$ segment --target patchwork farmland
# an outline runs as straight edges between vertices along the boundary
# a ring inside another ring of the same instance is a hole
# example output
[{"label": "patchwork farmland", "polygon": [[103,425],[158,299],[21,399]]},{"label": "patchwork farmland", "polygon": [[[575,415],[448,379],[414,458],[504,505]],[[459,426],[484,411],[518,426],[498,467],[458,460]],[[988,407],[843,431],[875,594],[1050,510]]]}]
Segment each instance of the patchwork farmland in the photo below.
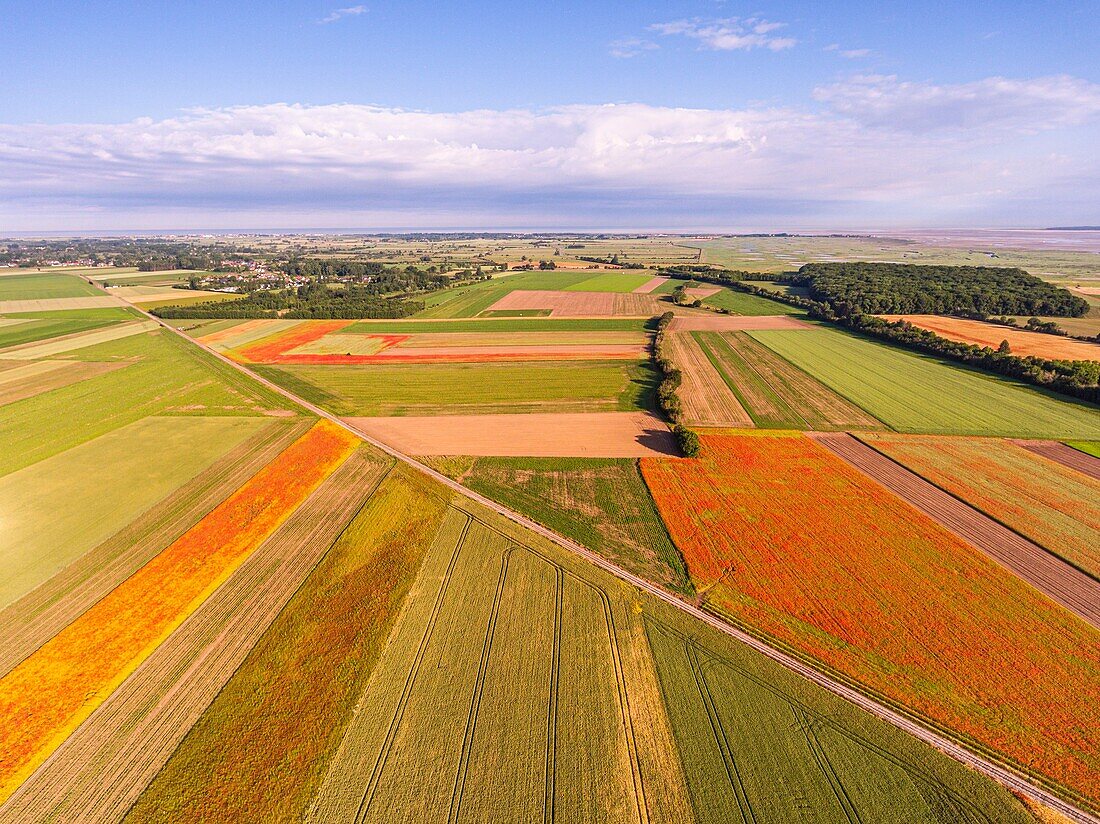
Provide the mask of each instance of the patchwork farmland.
[{"label": "patchwork farmland", "polygon": [[[998,437],[902,436],[897,393],[963,374],[946,392],[966,393],[987,377],[869,342],[857,365],[888,361],[871,397],[853,398],[835,360],[819,361],[838,334],[766,299],[705,285],[694,295],[727,311],[680,309],[667,300],[678,281],[641,270],[575,268],[514,272],[428,296],[418,316],[389,319],[184,318],[163,324],[129,306],[0,313],[0,560],[0,633],[0,821],[587,820],[624,821],[1036,821],[1035,797],[1078,816],[1098,807],[1097,630],[810,439],[850,431],[968,503],[1083,569],[1091,563],[1092,478]],[[990,428],[1017,437],[1096,438],[1090,407],[989,377]],[[702,428],[702,455],[686,459],[657,402],[662,374],[652,361],[654,314],[677,312],[664,338],[679,369],[685,422]],[[73,300],[104,295],[77,275],[57,271],[18,285],[13,300]],[[145,308],[186,274],[97,272]],[[948,418],[922,391],[917,431]]]}]

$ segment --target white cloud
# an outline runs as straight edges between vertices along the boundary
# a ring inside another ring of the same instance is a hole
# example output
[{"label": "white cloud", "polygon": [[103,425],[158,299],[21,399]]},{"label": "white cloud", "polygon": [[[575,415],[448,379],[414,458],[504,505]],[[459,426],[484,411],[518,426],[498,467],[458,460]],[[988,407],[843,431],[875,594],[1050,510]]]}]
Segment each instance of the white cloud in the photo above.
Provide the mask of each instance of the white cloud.
[{"label": "white cloud", "polygon": [[660,47],[655,43],[644,39],[630,37],[632,38],[625,38],[614,41],[609,44],[609,52],[612,56],[623,59],[626,59],[638,56],[646,52],[658,49]]},{"label": "white cloud", "polygon": [[367,7],[363,5],[358,5],[354,6],[337,9],[318,21],[319,23],[324,24],[332,23],[344,18],[358,16],[367,12]]},{"label": "white cloud", "polygon": [[741,19],[734,17],[713,20],[687,19],[650,25],[649,29],[663,36],[684,36],[698,41],[703,48],[725,51],[732,50],[750,50],[756,48],[766,48],[776,52],[793,47],[797,42],[794,38],[773,36],[771,33],[787,25],[754,17]]},{"label": "white cloud", "polygon": [[[672,214],[697,227],[714,209],[749,220],[762,209],[780,215],[858,216],[901,222],[915,214],[942,215],[966,208],[983,213],[1028,196],[1100,206],[1100,164],[1093,147],[1100,141],[1085,120],[1100,111],[1100,87],[1070,78],[1012,81],[996,78],[960,89],[901,83],[893,78],[860,78],[817,90],[824,107],[817,112],[789,108],[693,109],[627,104],[441,113],[355,105],[308,106],[281,104],[187,111],[176,117],[111,124],[0,125],[0,223],[11,229],[35,219],[61,222],[74,215],[161,214],[188,204],[203,214],[224,210],[312,215],[318,226],[353,225],[327,216],[335,212],[411,214],[428,225],[489,225],[493,215],[508,217],[537,208],[540,225],[610,223],[581,215],[647,212],[650,227],[665,225]],[[1014,130],[1017,121],[1044,111],[1047,125],[1084,124],[1086,135],[1049,131],[1059,142]],[[959,97],[982,112],[972,128],[955,122]],[[955,124],[947,131],[912,128],[931,119]],[[1024,101],[1010,112],[1002,101],[1006,92]]]},{"label": "white cloud", "polygon": [[843,50],[839,51],[841,56],[850,59],[856,59],[868,56],[872,50],[865,48],[857,49]]},{"label": "white cloud", "polygon": [[916,132],[994,128],[1039,131],[1083,123],[1100,115],[1100,84],[1064,75],[1021,80],[999,77],[992,77],[968,83],[939,85],[931,83],[902,81],[892,75],[858,75],[847,80],[815,89],[814,97],[835,111],[869,126]]}]

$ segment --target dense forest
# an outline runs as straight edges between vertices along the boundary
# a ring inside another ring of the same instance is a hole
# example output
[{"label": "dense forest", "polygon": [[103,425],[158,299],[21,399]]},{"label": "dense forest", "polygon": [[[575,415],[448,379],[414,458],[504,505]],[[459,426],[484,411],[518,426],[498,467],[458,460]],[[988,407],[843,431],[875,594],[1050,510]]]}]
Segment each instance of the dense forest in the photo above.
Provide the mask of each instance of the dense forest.
[{"label": "dense forest", "polygon": [[362,281],[361,285],[357,284],[355,288],[362,290],[362,294],[380,295],[435,290],[452,285],[452,278],[447,275],[426,271],[414,266],[398,267],[388,267],[376,262],[358,262],[345,260],[305,259],[294,259],[279,267],[289,276],[306,277],[319,281],[338,281],[355,280]]},{"label": "dense forest", "polygon": [[294,289],[255,292],[240,300],[207,302],[157,308],[153,313],[163,318],[215,318],[238,319],[264,318],[319,319],[398,318],[407,317],[424,308],[423,302],[379,297],[372,289],[373,284],[341,286],[335,289],[320,283],[311,283]]},{"label": "dense forest", "polygon": [[1087,302],[1065,290],[1017,268],[918,265],[883,263],[852,262],[848,263],[813,263],[802,266],[789,282],[808,287],[812,298],[830,304],[838,314],[924,314],[1061,316],[1080,317],[1090,310]]}]

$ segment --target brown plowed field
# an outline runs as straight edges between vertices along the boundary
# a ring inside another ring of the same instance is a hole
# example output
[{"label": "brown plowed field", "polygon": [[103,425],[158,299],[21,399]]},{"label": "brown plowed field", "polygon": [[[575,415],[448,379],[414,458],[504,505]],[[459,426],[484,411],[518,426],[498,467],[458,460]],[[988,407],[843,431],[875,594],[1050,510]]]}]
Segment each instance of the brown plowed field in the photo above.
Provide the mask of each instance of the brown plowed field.
[{"label": "brown plowed field", "polygon": [[649,317],[659,313],[661,306],[655,298],[645,294],[540,290],[515,290],[499,299],[486,311],[551,310],[551,317]]},{"label": "brown plowed field", "polygon": [[639,412],[610,412],[606,413],[554,413],[455,415],[420,417],[356,417],[344,419],[354,427],[406,454],[535,457],[639,457],[677,454],[674,438],[664,423],[651,414]]},{"label": "brown plowed field", "polygon": [[1100,360],[1100,344],[1014,328],[973,320],[933,315],[884,315],[884,319],[891,321],[905,320],[920,328],[928,330],[954,341],[997,349],[1002,341],[1008,340],[1013,355],[1032,356],[1058,360]]},{"label": "brown plowed field", "polygon": [[144,513],[131,524],[83,556],[27,595],[0,611],[0,633],[6,642],[0,647],[0,678],[190,528],[308,429],[312,421],[304,419],[293,423],[277,422],[248,439],[171,496]]},{"label": "brown plowed field", "polygon": [[667,333],[663,339],[667,355],[682,373],[682,383],[678,393],[683,407],[684,421],[687,425],[711,426],[750,427],[754,426],[752,419],[689,332],[677,333]]},{"label": "brown plowed field", "polygon": [[669,331],[681,332],[692,331],[744,331],[769,330],[814,329],[811,325],[787,315],[769,316],[748,316],[713,314],[695,315],[688,317],[677,316],[669,326]]},{"label": "brown plowed field", "polygon": [[816,433],[812,437],[841,458],[1013,572],[1043,593],[1100,628],[1100,583],[1059,559],[1039,546],[989,518],[851,436],[842,433],[830,434]]},{"label": "brown plowed field", "polygon": [[1016,440],[1017,444],[1030,451],[1083,473],[1095,479],[1100,480],[1100,459],[1094,457],[1061,442],[1034,440]]},{"label": "brown plowed field", "polygon": [[241,662],[352,517],[385,469],[377,454],[364,448],[345,461],[247,561],[177,629],[0,808],[0,821],[23,822],[33,820],[93,821],[120,820]]},{"label": "brown plowed field", "polygon": [[633,290],[633,294],[647,294],[652,292],[661,286],[670,279],[666,277],[653,277],[650,280]]},{"label": "brown plowed field", "polygon": [[689,287],[684,290],[689,295],[698,299],[704,299],[722,291],[721,287]]}]

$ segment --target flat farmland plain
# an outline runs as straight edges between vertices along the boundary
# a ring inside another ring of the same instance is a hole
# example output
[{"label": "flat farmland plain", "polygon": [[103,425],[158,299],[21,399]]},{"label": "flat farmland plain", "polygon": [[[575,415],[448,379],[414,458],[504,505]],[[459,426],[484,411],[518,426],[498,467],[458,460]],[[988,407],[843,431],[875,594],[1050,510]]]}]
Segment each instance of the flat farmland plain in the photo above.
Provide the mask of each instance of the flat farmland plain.
[{"label": "flat farmland plain", "polygon": [[[0,562],[6,572],[0,582],[0,608],[19,598],[127,524],[259,429],[264,419],[237,417],[148,417],[0,478],[0,518],[5,526],[0,535]],[[52,513],[44,522],[43,512]],[[110,474],[102,472],[109,465]]]},{"label": "flat farmland plain", "polygon": [[645,410],[656,382],[655,373],[648,364],[619,361],[559,362],[341,366],[252,366],[257,373],[282,385],[306,399],[340,416],[432,415],[531,412],[592,412]]},{"label": "flat farmland plain", "polygon": [[1100,633],[803,435],[757,430],[753,433],[704,436],[701,460],[642,459],[642,473],[707,608],[782,645],[987,752],[993,752],[1094,806],[1100,798],[1100,736],[1100,673],[1094,664],[1100,654]]},{"label": "flat farmland plain", "polygon": [[684,423],[689,426],[717,426],[750,427],[754,425],[752,419],[719,371],[700,347],[699,343],[690,332],[669,332],[664,337],[664,353],[681,372],[681,386],[677,392],[682,404]]},{"label": "flat farmland plain", "polygon": [[1100,481],[1001,439],[893,435],[895,434],[861,434],[861,440],[925,478],[1095,577],[1100,578]]},{"label": "flat farmland plain", "polygon": [[102,296],[101,291],[81,278],[73,275],[56,273],[38,273],[34,274],[11,274],[0,278],[0,302],[44,299],[75,298],[90,296]]},{"label": "flat farmland plain", "polygon": [[659,314],[664,308],[671,308],[671,304],[662,304],[652,295],[614,292],[533,290],[515,290],[507,293],[486,309],[491,312],[549,310],[551,317],[647,317]]},{"label": "flat farmland plain", "polygon": [[[702,821],[759,820],[780,803],[806,821],[844,821],[846,814],[878,821],[1026,821],[1022,806],[1001,789],[770,664],[743,647],[703,629],[687,630],[681,615],[572,558],[463,503],[447,515],[330,766],[306,819],[312,821],[466,821],[499,820]],[[689,653],[706,660],[706,689],[683,664]],[[765,704],[777,709],[747,724],[736,708]],[[776,735],[785,742],[783,757],[764,757]],[[798,805],[801,793],[822,802]]]},{"label": "flat farmland plain", "polygon": [[855,429],[879,429],[881,425],[875,418],[743,332],[691,332],[692,336],[725,382],[751,416],[754,424],[759,427],[824,431]]},{"label": "flat farmland plain", "polygon": [[7,314],[0,321],[0,351],[10,347],[58,336],[92,330],[133,318],[128,309],[107,308],[87,310]]},{"label": "flat farmland plain", "polygon": [[1020,437],[1089,439],[1100,437],[1100,407],[1066,399],[999,377],[955,366],[928,356],[913,353],[837,330],[822,328],[811,331],[755,331],[750,335],[895,430],[915,433]]},{"label": "flat farmland plain", "polygon": [[1033,356],[1056,360],[1100,360],[1100,343],[1083,341],[1037,332],[1033,332],[975,320],[933,315],[887,315],[883,318],[891,321],[904,320],[920,328],[934,332],[951,340],[995,349],[1007,339],[1013,354],[1020,356]]}]

